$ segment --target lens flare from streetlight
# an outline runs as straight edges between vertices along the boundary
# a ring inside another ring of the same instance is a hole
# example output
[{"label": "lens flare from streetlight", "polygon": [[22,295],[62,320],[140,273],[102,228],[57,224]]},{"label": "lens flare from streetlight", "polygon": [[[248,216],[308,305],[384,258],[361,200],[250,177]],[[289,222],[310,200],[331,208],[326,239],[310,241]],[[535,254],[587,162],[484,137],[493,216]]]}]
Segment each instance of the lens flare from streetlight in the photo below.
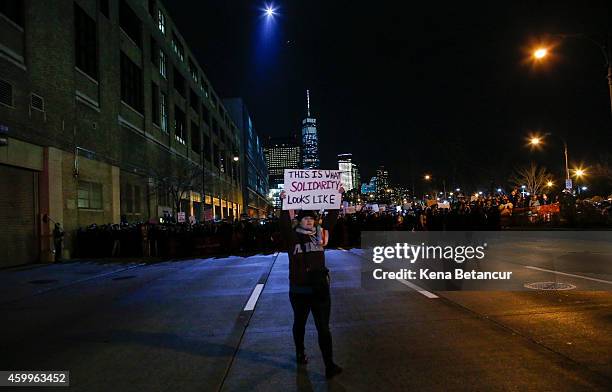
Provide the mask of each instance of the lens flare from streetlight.
[{"label": "lens flare from streetlight", "polygon": [[424,178],[426,180],[430,180],[431,178],[431,176],[429,175],[425,175]]},{"label": "lens flare from streetlight", "polygon": [[576,168],[575,170],[574,168],[574,173],[577,178],[580,178],[586,175],[586,171],[584,169],[580,168]]},{"label": "lens flare from streetlight", "polygon": [[553,185],[553,181],[548,181],[546,185],[548,186],[546,187],[552,187]]},{"label": "lens flare from streetlight", "polygon": [[541,47],[534,50],[533,55],[536,60],[541,60],[545,58],[548,54],[548,49],[543,47]]}]

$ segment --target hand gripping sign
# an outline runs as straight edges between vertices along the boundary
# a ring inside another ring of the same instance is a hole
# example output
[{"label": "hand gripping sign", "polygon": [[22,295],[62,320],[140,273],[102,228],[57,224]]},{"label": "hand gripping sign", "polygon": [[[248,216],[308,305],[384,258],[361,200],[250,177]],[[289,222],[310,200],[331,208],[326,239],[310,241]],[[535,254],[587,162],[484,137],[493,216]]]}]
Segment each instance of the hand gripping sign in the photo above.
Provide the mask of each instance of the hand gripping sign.
[{"label": "hand gripping sign", "polygon": [[284,169],[284,190],[286,194],[283,204],[283,210],[296,209],[310,210],[331,209],[340,209],[342,197],[339,189],[342,187],[340,170],[300,169]]}]

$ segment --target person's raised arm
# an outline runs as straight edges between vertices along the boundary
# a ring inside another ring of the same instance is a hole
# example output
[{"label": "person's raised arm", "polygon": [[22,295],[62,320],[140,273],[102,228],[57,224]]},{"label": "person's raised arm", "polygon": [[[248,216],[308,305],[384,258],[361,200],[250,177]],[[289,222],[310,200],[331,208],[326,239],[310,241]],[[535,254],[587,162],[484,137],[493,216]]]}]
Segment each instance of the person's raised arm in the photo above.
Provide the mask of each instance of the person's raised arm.
[{"label": "person's raised arm", "polygon": [[[281,210],[280,219],[280,228],[281,234],[287,245],[290,238],[292,233],[292,226],[291,222],[295,214],[295,210]],[[283,190],[280,195],[281,203],[285,203],[284,202],[286,198],[286,194]]]}]

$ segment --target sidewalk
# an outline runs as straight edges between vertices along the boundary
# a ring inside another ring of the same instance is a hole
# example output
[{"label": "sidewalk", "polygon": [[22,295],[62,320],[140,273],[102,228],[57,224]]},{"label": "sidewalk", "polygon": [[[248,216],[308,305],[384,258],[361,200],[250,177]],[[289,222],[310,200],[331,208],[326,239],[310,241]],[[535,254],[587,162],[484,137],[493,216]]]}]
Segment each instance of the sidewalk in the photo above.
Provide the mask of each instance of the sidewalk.
[{"label": "sidewalk", "polygon": [[0,270],[0,303],[7,303],[63,287],[97,277],[131,269],[142,265],[145,263],[135,261],[129,262],[123,262],[103,260],[97,261],[75,261],[47,264],[28,265]]}]

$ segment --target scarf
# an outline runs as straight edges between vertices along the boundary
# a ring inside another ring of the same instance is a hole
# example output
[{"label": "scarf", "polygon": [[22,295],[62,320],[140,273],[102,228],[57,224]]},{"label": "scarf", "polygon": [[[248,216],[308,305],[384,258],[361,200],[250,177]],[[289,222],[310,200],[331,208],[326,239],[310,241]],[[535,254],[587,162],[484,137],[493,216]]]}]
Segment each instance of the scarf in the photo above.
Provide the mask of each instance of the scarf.
[{"label": "scarf", "polygon": [[308,236],[310,242],[317,246],[327,246],[328,240],[328,232],[324,229],[319,226],[316,226],[311,229],[306,229],[298,225],[295,229],[296,233]]}]

